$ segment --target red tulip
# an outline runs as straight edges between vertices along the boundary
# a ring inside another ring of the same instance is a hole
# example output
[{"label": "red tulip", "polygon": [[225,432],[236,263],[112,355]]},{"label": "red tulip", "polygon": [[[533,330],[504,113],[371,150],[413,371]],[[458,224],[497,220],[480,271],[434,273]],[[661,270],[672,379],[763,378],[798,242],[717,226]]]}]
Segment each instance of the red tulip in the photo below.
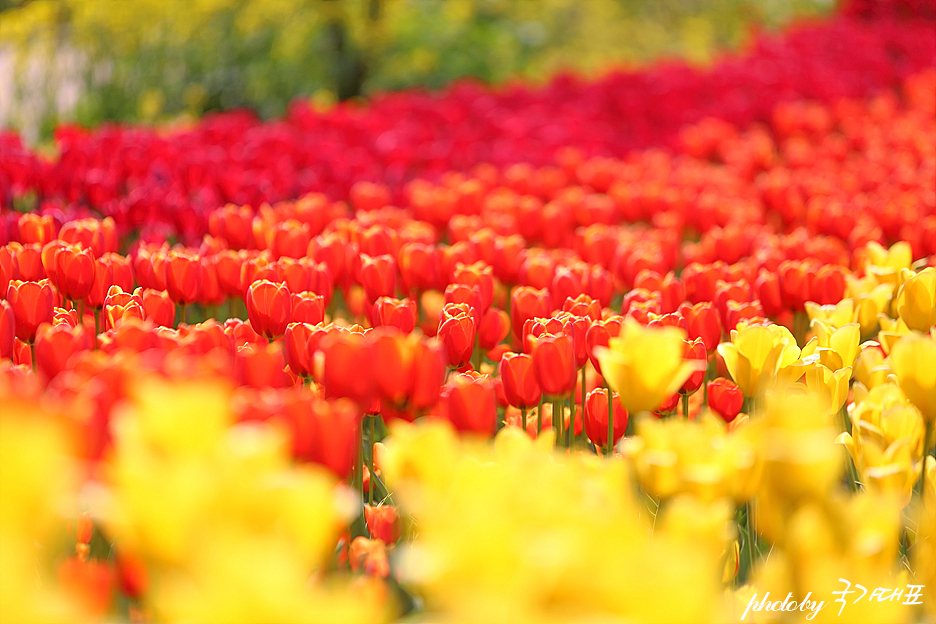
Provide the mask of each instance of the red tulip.
[{"label": "red tulip", "polygon": [[493,382],[486,376],[476,376],[469,374],[454,374],[442,391],[439,409],[440,415],[450,421],[457,431],[475,433],[491,436],[495,433],[497,424],[497,408]]},{"label": "red tulip", "polygon": [[108,292],[113,284],[113,268],[108,258],[104,256],[94,260],[94,277],[92,287],[84,302],[89,306],[96,309],[101,309]]},{"label": "red tulip", "polygon": [[376,394],[374,375],[374,357],[371,338],[361,333],[334,331],[326,334],[321,340],[319,347],[323,354],[320,376],[327,398],[350,398],[363,407],[368,406]]},{"label": "red tulip", "polygon": [[271,340],[283,335],[291,317],[292,305],[290,294],[285,285],[281,283],[274,283],[267,280],[260,280],[253,283],[249,286],[245,300],[250,324],[258,334]]},{"label": "red tulip", "polygon": [[722,419],[729,423],[733,421],[741,411],[743,404],[743,394],[739,387],[733,382],[726,378],[720,377],[713,380],[707,384],[707,390],[708,404],[710,408],[722,417]]},{"label": "red tulip", "polygon": [[16,325],[15,317],[12,306],[4,299],[0,299],[0,359],[8,359],[12,357],[13,353]]},{"label": "red tulip", "polygon": [[397,542],[401,535],[401,523],[399,515],[395,507],[391,505],[381,504],[376,506],[366,505],[364,510],[365,521],[369,532],[372,537],[380,540],[387,544],[392,544]]},{"label": "red tulip", "polygon": [[139,321],[143,321],[146,317],[144,302],[140,294],[123,292],[119,286],[111,286],[104,301],[102,319],[103,319],[102,332],[116,327],[124,320],[131,317],[135,318]]},{"label": "red tulip", "polygon": [[60,248],[55,255],[56,271],[59,289],[65,298],[74,301],[79,301],[88,296],[94,284],[95,274],[94,257],[89,249],[84,249],[74,246]]},{"label": "red tulip", "polygon": [[595,347],[608,347],[610,338],[619,336],[623,326],[623,317],[612,317],[591,324],[586,332],[586,343],[588,351],[588,356],[593,366],[600,375],[602,374],[599,361],[595,354]]},{"label": "red tulip", "polygon": [[309,338],[316,329],[311,323],[293,322],[287,325],[283,338],[286,363],[295,375],[305,378],[312,376],[313,366],[312,358],[314,354],[309,347]]},{"label": "red tulip", "polygon": [[21,242],[25,244],[33,244],[44,245],[55,238],[55,223],[51,215],[41,215],[34,213],[25,213],[19,216],[18,224]]},{"label": "red tulip", "polygon": [[230,248],[235,250],[248,248],[252,241],[252,223],[253,215],[251,209],[246,206],[229,205],[215,210],[209,215],[209,231],[214,236],[224,239]]},{"label": "red tulip", "polygon": [[437,334],[445,348],[446,357],[448,365],[453,368],[459,368],[468,363],[471,359],[475,344],[476,332],[473,309],[464,304],[446,304],[443,309]]},{"label": "red tulip", "polygon": [[482,316],[478,330],[478,345],[484,351],[489,351],[502,342],[507,336],[510,331],[510,318],[508,314],[502,310],[495,308],[491,308]]},{"label": "red tulip", "polygon": [[544,395],[553,399],[570,395],[576,387],[576,378],[575,357],[572,337],[567,335],[554,335],[546,334],[539,338],[533,343],[532,356],[535,374]]},{"label": "red tulip", "polygon": [[[585,431],[588,438],[600,449],[608,448],[608,420],[609,416],[608,397],[608,390],[604,388],[599,388],[589,392],[586,397],[585,408]],[[625,435],[629,418],[628,411],[622,406],[616,393],[612,393],[612,447]]]},{"label": "red tulip", "polygon": [[527,286],[518,286],[512,294],[510,315],[512,327],[515,337],[522,340],[524,324],[527,320],[539,317],[549,317],[552,310],[552,304],[549,292],[544,289],[537,289]]},{"label": "red tulip", "polygon": [[234,360],[234,377],[239,385],[260,389],[267,388],[282,388],[289,387],[291,383],[289,378],[285,371],[286,363],[282,348],[278,345],[272,344],[246,344],[236,349]]},{"label": "red tulip", "polygon": [[396,327],[404,333],[412,332],[416,324],[417,311],[415,302],[409,298],[397,299],[390,297],[379,297],[372,308],[372,321],[375,326],[381,327]]},{"label": "red tulip", "polygon": [[686,320],[687,335],[690,340],[700,339],[708,352],[712,353],[717,347],[721,339],[722,327],[718,313],[710,302],[702,302],[691,306],[687,304],[681,307],[681,314]]},{"label": "red tulip", "polygon": [[689,360],[696,360],[701,362],[700,368],[692,373],[682,386],[679,392],[685,394],[691,394],[697,391],[702,385],[704,381],[706,372],[705,367],[707,363],[707,353],[701,340],[697,339],[692,341],[684,340],[684,359]]},{"label": "red tulip", "polygon": [[484,314],[491,307],[493,300],[494,284],[493,269],[482,262],[477,262],[469,265],[456,265],[453,275],[452,283],[465,285],[478,288],[479,300],[476,312],[479,316]]},{"label": "red tulip", "polygon": [[594,322],[601,320],[601,307],[598,301],[588,295],[583,293],[574,298],[570,297],[566,298],[563,307],[563,311],[578,317],[584,317],[589,319]]},{"label": "red tulip", "polygon": [[51,322],[53,318],[53,305],[54,295],[52,287],[47,278],[36,282],[25,282],[17,280],[11,281],[7,290],[6,297],[12,309],[15,320],[15,336],[24,342],[31,343],[35,340],[37,328],[44,322]]},{"label": "red tulip", "polygon": [[364,289],[366,299],[371,302],[375,302],[380,296],[395,296],[396,284],[396,262],[392,255],[383,255],[372,257],[364,255],[360,270],[360,282]]},{"label": "red tulip", "polygon": [[203,268],[199,257],[185,252],[171,251],[165,261],[166,281],[166,290],[173,302],[186,305],[196,302],[199,298],[200,287],[203,280]]},{"label": "red tulip", "polygon": [[504,394],[509,404],[522,410],[529,409],[538,405],[543,395],[534,370],[533,359],[529,354],[507,353],[501,359],[499,367],[499,376],[502,381]]},{"label": "red tulip", "polygon": [[412,242],[401,245],[399,253],[399,268],[402,280],[402,286],[407,293],[414,293],[435,288],[438,284],[440,277],[440,265],[437,250],[433,245]]},{"label": "red tulip", "polygon": [[314,325],[324,322],[325,309],[324,298],[320,295],[306,291],[308,292],[294,293],[291,294],[291,313],[289,316],[292,322],[308,323]]},{"label": "red tulip", "polygon": [[146,288],[137,288],[133,294],[139,296],[142,301],[146,319],[150,321],[155,325],[170,328],[174,326],[175,312],[175,306],[173,302],[165,291]]},{"label": "red tulip", "polygon": [[81,326],[73,327],[63,324],[55,326],[43,325],[37,332],[35,344],[36,367],[47,381],[55,378],[61,371],[65,370],[69,359],[77,352],[93,348],[93,338]]}]

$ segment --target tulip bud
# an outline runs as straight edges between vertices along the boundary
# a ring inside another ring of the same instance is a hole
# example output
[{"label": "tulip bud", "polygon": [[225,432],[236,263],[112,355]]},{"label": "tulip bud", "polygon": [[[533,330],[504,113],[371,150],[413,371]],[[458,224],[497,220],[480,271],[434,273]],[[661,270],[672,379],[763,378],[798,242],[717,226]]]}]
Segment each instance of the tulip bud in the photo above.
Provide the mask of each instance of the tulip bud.
[{"label": "tulip bud", "polygon": [[95,276],[94,259],[90,250],[71,246],[60,248],[55,256],[56,270],[59,288],[65,298],[74,301],[83,300],[90,293],[94,283]]},{"label": "tulip bud", "polygon": [[442,416],[451,422],[458,431],[483,434],[490,436],[495,434],[497,422],[496,400],[493,382],[486,376],[476,376],[469,374],[454,374],[443,389],[438,409]]},{"label": "tulip bud", "polygon": [[511,309],[510,313],[513,332],[518,339],[522,339],[524,324],[527,320],[539,317],[548,318],[552,310],[552,303],[548,291],[527,286],[520,286],[514,290],[511,300]]},{"label": "tulip bud", "polygon": [[311,323],[293,322],[287,325],[284,335],[284,348],[286,362],[295,375],[305,378],[311,376],[313,368],[313,354],[309,348],[309,339],[312,333],[316,328]]},{"label": "tulip bud", "polygon": [[165,261],[166,281],[166,290],[173,302],[186,305],[198,301],[203,269],[200,258],[187,252],[171,251]]},{"label": "tulip bud", "polygon": [[398,513],[394,506],[381,504],[376,506],[366,505],[364,511],[366,525],[371,536],[382,541],[387,544],[395,544],[400,537],[401,533],[401,525]]},{"label": "tulip bud", "polygon": [[489,351],[502,342],[506,337],[510,331],[510,318],[508,314],[502,310],[495,308],[491,308],[482,316],[478,331],[478,343],[480,348],[484,351]]},{"label": "tulip bud", "polygon": [[146,319],[158,326],[170,328],[174,326],[175,312],[175,306],[168,293],[163,290],[155,290],[147,288],[137,288],[133,294],[139,296],[142,301]]}]

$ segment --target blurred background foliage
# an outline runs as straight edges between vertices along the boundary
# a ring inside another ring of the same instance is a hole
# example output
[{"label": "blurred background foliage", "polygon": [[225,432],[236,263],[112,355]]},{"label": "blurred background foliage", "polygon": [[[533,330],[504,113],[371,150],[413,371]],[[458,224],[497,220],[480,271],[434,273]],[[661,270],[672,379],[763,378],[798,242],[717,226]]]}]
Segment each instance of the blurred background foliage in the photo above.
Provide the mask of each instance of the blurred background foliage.
[{"label": "blurred background foliage", "polygon": [[414,85],[435,89],[467,75],[492,84],[516,77],[538,82],[566,69],[593,76],[611,67],[633,67],[661,57],[676,57],[704,65],[719,51],[741,47],[753,28],[776,29],[794,18],[830,12],[832,3],[819,0],[673,0],[664,2],[636,0],[0,0],[0,124],[22,130],[28,139],[46,138],[56,123],[68,120],[91,126],[105,120],[156,122],[213,110],[249,106],[265,117],[281,115],[292,98],[309,95],[319,105]]}]

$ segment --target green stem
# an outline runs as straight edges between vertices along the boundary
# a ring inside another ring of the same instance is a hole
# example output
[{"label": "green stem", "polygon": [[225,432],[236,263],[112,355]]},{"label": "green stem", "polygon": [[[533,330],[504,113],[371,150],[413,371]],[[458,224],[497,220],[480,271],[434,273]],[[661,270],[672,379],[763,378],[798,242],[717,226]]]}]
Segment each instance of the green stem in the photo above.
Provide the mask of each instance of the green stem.
[{"label": "green stem", "polygon": [[541,398],[540,402],[537,409],[537,438],[539,435],[542,431],[542,413],[543,399]]},{"label": "green stem", "polygon": [[521,409],[521,416],[522,428],[524,432],[525,434],[527,430],[527,410],[525,409]]},{"label": "green stem", "polygon": [[583,423],[583,432],[584,430],[585,415],[586,395],[586,375],[587,363],[581,370],[581,416]]},{"label": "green stem", "polygon": [[185,323],[186,315],[186,304],[184,303],[180,303],[180,318],[179,325],[183,324]]},{"label": "green stem", "polygon": [[[931,452],[928,448],[929,440],[933,433],[933,429],[934,425],[932,421],[927,421],[925,426],[924,435],[924,452],[922,460],[923,466],[923,470],[914,488],[921,498],[921,505],[925,506],[925,486],[926,472],[925,468],[926,458]],[[933,449],[933,454],[936,455],[936,445]]]},{"label": "green stem", "polygon": [[375,416],[368,416],[369,426],[369,431],[370,435],[368,445],[369,449],[369,453],[367,454],[369,475],[368,500],[370,505],[373,505],[374,501],[375,480],[374,459],[375,422],[376,418]]},{"label": "green stem", "polygon": [[482,361],[482,354],[476,336],[475,343],[473,350],[472,361],[472,367],[476,372],[480,372],[480,368]]},{"label": "green stem", "polygon": [[562,403],[561,399],[554,399],[552,402],[552,422],[556,435],[556,443],[557,445],[561,444],[564,438],[564,416],[563,411],[561,408]]},{"label": "green stem", "polygon": [[31,355],[31,360],[32,370],[35,375],[37,368],[36,356],[35,347],[35,341],[34,339],[29,342]]},{"label": "green stem", "polygon": [[687,421],[689,418],[689,394],[683,393],[681,396],[683,412],[683,416]]},{"label": "green stem", "polygon": [[613,394],[609,386],[606,383],[608,411],[608,423],[607,434],[608,436],[606,444],[606,455],[610,457],[613,453],[614,445],[613,437],[614,433],[613,410],[613,402],[612,404]]},{"label": "green stem", "polygon": [[235,302],[233,297],[228,297],[228,319],[235,318]]}]

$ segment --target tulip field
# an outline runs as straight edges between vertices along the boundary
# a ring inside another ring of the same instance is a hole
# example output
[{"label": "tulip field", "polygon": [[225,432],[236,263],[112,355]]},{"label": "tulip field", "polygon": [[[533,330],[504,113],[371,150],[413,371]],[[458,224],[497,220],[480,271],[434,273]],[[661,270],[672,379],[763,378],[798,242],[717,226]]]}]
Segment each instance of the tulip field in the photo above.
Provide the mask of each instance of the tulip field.
[{"label": "tulip field", "polygon": [[703,68],[670,61],[590,79],[566,73],[545,84],[456,82],[439,92],[406,90],[324,108],[297,99],[283,118],[262,120],[248,110],[227,111],[168,126],[57,127],[53,149],[32,147],[11,131],[0,131],[0,623],[424,624],[821,622],[917,624],[936,621],[936,6],[930,1],[846,2],[828,19],[793,24]]}]

